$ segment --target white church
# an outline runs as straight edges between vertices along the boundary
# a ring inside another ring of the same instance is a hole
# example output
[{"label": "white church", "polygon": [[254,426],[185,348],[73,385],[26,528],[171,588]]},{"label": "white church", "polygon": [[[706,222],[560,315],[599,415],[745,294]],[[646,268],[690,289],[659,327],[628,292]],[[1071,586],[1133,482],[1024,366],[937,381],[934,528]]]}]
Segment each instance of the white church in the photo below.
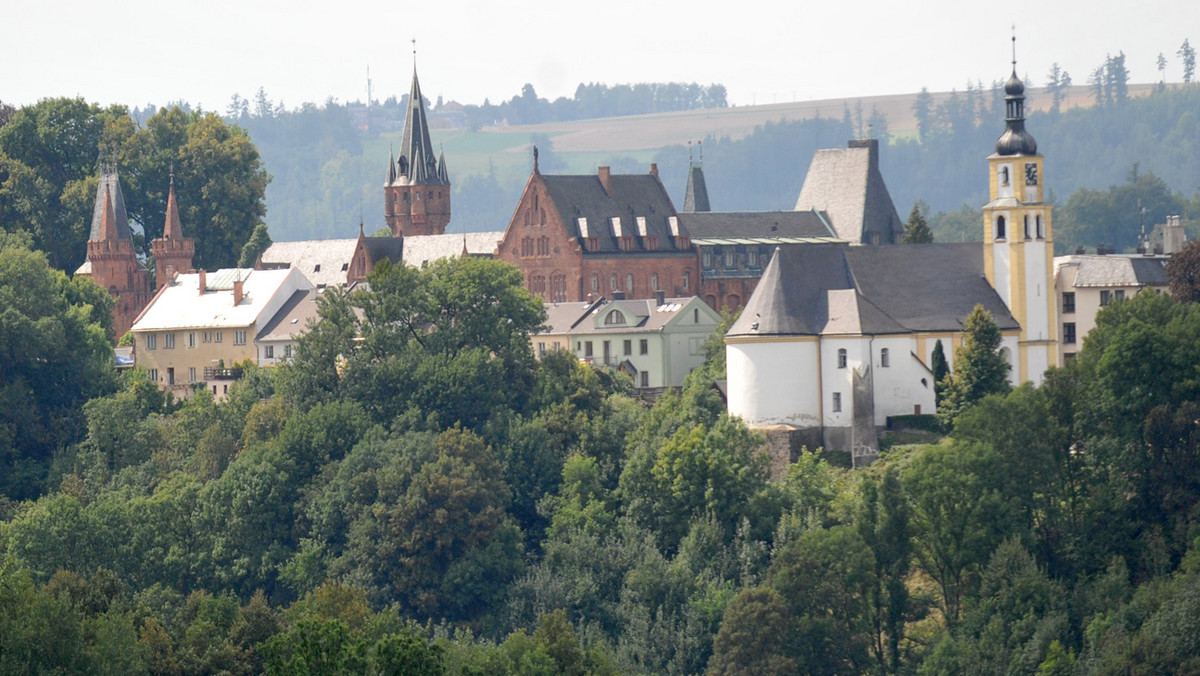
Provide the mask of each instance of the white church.
[{"label": "white church", "polygon": [[977,303],[990,312],[1003,333],[1001,352],[1011,365],[1010,380],[1040,384],[1047,369],[1058,362],[1053,269],[1052,206],[1043,202],[1043,159],[1032,136],[1024,128],[1024,86],[1016,74],[1015,68],[1005,87],[1007,128],[988,157],[990,200],[983,208],[983,243],[874,246],[827,244],[777,250],[741,315],[726,336],[728,409],[755,428],[787,427],[804,445],[851,452],[857,465],[877,454],[876,434],[890,416],[936,411],[931,356],[939,340],[950,364],[961,343],[963,322]]}]

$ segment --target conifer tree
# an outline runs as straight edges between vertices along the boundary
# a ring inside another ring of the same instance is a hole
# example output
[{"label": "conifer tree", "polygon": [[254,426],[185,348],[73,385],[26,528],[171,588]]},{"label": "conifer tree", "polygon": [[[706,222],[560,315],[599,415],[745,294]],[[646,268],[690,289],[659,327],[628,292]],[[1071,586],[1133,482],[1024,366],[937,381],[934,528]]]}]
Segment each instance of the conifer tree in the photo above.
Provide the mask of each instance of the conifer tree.
[{"label": "conifer tree", "polygon": [[1001,332],[992,315],[980,305],[976,305],[965,322],[963,345],[956,353],[953,372],[946,378],[942,402],[939,406],[938,417],[947,428],[951,428],[959,415],[990,394],[1003,393],[1009,391],[1008,374],[1011,367],[1000,352]]},{"label": "conifer tree", "polygon": [[919,201],[914,205],[907,222],[904,227],[903,236],[903,243],[908,244],[929,243],[933,243],[933,234],[928,224],[924,215],[923,203]]}]

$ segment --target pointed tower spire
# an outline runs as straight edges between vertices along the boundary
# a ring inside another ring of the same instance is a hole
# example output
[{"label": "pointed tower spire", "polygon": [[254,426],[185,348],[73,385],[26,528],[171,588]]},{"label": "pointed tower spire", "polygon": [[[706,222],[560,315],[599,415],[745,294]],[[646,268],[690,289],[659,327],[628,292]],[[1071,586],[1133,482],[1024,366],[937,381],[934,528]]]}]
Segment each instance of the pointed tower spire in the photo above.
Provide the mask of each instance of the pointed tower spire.
[{"label": "pointed tower spire", "polygon": [[396,163],[394,153],[394,148],[389,148],[389,158],[387,174],[386,175],[385,186],[390,186],[396,181]]},{"label": "pointed tower spire", "polygon": [[439,155],[433,148],[415,61],[415,43],[414,39],[413,75],[400,146],[393,164],[389,169],[389,183],[385,187],[385,219],[394,236],[444,234],[451,217],[451,197],[450,182],[444,154]]},{"label": "pointed tower spire", "polygon": [[169,240],[183,240],[183,235],[182,227],[174,185],[173,168],[170,179],[168,200],[163,233],[163,238]]},{"label": "pointed tower spire", "polygon": [[701,164],[690,164],[684,202],[682,211],[686,213],[693,212],[707,212],[711,210],[705,179]]},{"label": "pointed tower spire", "polygon": [[128,223],[128,218],[116,168],[103,161],[102,158],[100,176],[93,211],[91,226],[89,236],[90,240],[99,241],[106,238],[104,234],[104,220],[107,208],[106,199],[113,211],[112,224],[115,229],[114,239],[132,241]]},{"label": "pointed tower spire", "polygon": [[101,241],[113,241],[119,239],[115,210],[114,209],[110,190],[108,186],[104,186],[103,214],[101,224]]},{"label": "pointed tower spire", "polygon": [[407,159],[409,182],[420,184],[437,182],[436,155],[433,150],[428,123],[416,69],[414,64],[413,75],[406,118],[401,141],[400,158]]},{"label": "pointed tower spire", "polygon": [[995,147],[996,153],[1003,156],[1020,155],[1037,155],[1037,141],[1025,130],[1024,105],[1025,98],[1024,94],[1025,88],[1016,71],[1015,27],[1012,39],[1013,46],[1012,73],[1005,85],[1006,119],[1006,130],[998,140]]}]

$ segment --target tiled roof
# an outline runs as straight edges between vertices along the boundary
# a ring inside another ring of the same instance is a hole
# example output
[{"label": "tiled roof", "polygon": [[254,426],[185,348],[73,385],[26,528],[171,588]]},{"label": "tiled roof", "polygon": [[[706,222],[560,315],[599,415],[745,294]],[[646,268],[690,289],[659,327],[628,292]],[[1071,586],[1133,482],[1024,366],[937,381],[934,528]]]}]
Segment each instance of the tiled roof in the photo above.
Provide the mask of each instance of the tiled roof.
[{"label": "tiled roof", "polygon": [[[163,287],[134,323],[132,330],[137,331],[201,328],[247,327],[262,319],[261,314],[268,313],[274,316],[274,310],[284,303],[296,289],[309,289],[312,285],[296,269],[263,270],[243,269],[228,269],[206,274],[206,289],[202,294],[199,289],[199,273],[178,274],[173,282]],[[234,278],[242,279],[244,296],[240,304],[233,304],[232,282],[225,283]],[[288,298],[278,298],[279,293],[286,293]]]},{"label": "tiled roof", "polygon": [[116,236],[120,239],[131,240],[130,228],[124,199],[116,167],[102,168],[94,205],[89,238],[93,241],[103,240],[104,208],[106,189],[110,197],[115,219]]},{"label": "tiled roof", "polygon": [[1168,257],[1144,256],[1090,255],[1076,255],[1068,258],[1073,262],[1077,262],[1079,267],[1075,279],[1075,287],[1110,287],[1169,286],[1169,281],[1165,269]]},{"label": "tiled roof", "polygon": [[329,287],[342,286],[346,284],[349,265],[353,257],[357,243],[357,239],[333,239],[329,240],[311,240],[274,242],[262,253],[261,260],[265,268],[291,265],[295,267],[317,287]]},{"label": "tiled roof", "polygon": [[991,313],[1002,331],[1020,328],[1008,309],[983,276],[982,252],[978,243],[870,247],[835,245],[819,245],[788,247],[777,251],[737,322],[731,327],[730,336],[815,335],[834,333],[884,334],[915,331],[961,331],[964,319],[978,303]]},{"label": "tiled roof", "polygon": [[827,212],[839,237],[850,242],[866,242],[870,231],[880,233],[882,242],[898,242],[903,232],[903,226],[878,167],[878,151],[874,141],[852,141],[849,148],[818,150],[813,158],[796,204],[796,211],[820,210]]},{"label": "tiled roof", "polygon": [[768,238],[781,237],[796,238],[833,237],[837,236],[819,211],[765,211],[761,212],[732,212],[680,213],[677,217],[693,240],[708,238],[732,239],[737,238]]},{"label": "tiled roof", "polygon": [[475,256],[492,256],[504,235],[504,231],[492,231],[434,235],[409,236],[404,238],[403,260],[406,264],[416,267],[443,258],[456,258],[462,255],[465,244],[468,255]]},{"label": "tiled roof", "polygon": [[[610,253],[620,251],[613,229],[612,218],[620,219],[620,230],[630,233],[641,247],[637,217],[645,218],[646,234],[658,238],[658,254],[670,253],[673,246],[668,218],[677,215],[669,197],[657,177],[650,174],[621,175],[615,174],[610,176],[611,195],[606,193],[597,175],[547,175],[543,177],[547,191],[572,237],[582,237],[580,219],[585,217],[588,236],[597,238],[599,244],[598,253]],[[585,248],[584,254],[596,253]]]}]

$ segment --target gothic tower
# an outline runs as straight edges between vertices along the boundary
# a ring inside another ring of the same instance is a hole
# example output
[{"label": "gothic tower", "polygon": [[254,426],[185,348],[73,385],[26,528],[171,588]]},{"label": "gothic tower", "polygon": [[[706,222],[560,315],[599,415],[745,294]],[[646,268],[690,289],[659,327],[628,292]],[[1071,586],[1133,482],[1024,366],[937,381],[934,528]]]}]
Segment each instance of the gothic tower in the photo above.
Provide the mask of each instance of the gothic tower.
[{"label": "gothic tower", "polygon": [[116,301],[113,311],[113,327],[118,338],[129,330],[137,316],[149,301],[152,295],[148,272],[139,262],[133,246],[126,209],[116,169],[112,166],[101,165],[101,174],[94,207],[90,234],[87,246],[87,261],[75,274],[89,276],[99,285],[109,291]]},{"label": "gothic tower", "polygon": [[1024,86],[1016,72],[1014,55],[1012,75],[1005,84],[1006,128],[988,159],[990,201],[983,208],[984,246],[984,267],[987,280],[1002,298],[1021,327],[1019,353],[1012,361],[1017,382],[1031,381],[1040,385],[1045,369],[1057,364],[1057,321],[1053,285],[1052,207],[1044,201],[1043,155],[1038,154],[1036,140],[1025,130],[1024,107]]},{"label": "gothic tower", "polygon": [[183,237],[182,227],[172,175],[170,184],[166,215],[162,237],[153,240],[151,247],[155,261],[156,273],[155,277],[156,289],[160,289],[172,281],[177,273],[189,272],[192,268],[192,262],[196,245],[193,239]]},{"label": "gothic tower", "polygon": [[385,185],[385,218],[394,236],[443,234],[450,220],[451,212],[450,196],[451,186],[446,167],[444,154],[437,158],[433,150],[417,74],[414,69],[406,119],[398,159],[390,156]]}]

